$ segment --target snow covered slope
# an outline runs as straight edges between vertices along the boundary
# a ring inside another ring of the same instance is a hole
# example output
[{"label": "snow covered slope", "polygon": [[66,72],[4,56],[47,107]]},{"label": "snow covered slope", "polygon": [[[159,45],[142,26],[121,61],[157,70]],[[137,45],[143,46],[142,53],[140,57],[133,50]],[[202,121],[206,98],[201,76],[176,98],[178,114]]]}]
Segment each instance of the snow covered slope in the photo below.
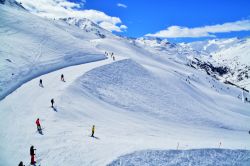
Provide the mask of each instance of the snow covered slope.
[{"label": "snow covered slope", "polygon": [[[28,149],[32,143],[37,149],[37,157],[43,165],[105,165],[111,162],[119,156],[139,150],[150,149],[174,149],[179,142],[179,149],[218,147],[221,141],[224,148],[250,149],[249,136],[246,130],[249,128],[250,113],[248,109],[248,104],[244,104],[235,97],[240,91],[232,87],[227,88],[222,84],[210,78],[206,78],[212,83],[208,83],[204,75],[189,67],[179,68],[179,73],[168,68],[156,68],[152,66],[139,64],[131,60],[124,60],[118,56],[114,64],[112,59],[67,68],[41,76],[44,82],[44,88],[38,87],[39,77],[25,84],[0,102],[1,115],[0,120],[1,131],[0,160],[0,165],[13,165],[21,160],[29,162]],[[38,116],[41,120],[44,135],[39,135],[36,131],[35,120]],[[92,124],[96,124],[96,139],[89,137]],[[50,98],[55,98],[55,109],[50,108]],[[66,82],[61,82],[58,78],[62,72],[65,76]],[[188,75],[191,71],[199,76]],[[178,64],[174,64],[178,69]],[[214,84],[214,88],[209,87]],[[11,156],[12,160],[7,159]]]},{"label": "snow covered slope", "polygon": [[[102,51],[100,51],[93,46],[84,38],[89,35],[83,32],[79,33],[79,29],[76,27],[71,27],[68,25],[62,24],[52,20],[46,20],[31,14],[14,6],[4,5],[0,5],[0,44],[0,99],[1,99],[11,92],[23,83],[35,77],[53,70],[55,70],[66,66],[104,59],[105,57]],[[82,33],[82,36],[78,35]]]},{"label": "snow covered slope", "polygon": [[[13,92],[0,101],[0,165],[15,165],[22,160],[28,165],[30,158],[28,149],[33,144],[37,150],[36,157],[41,165],[55,166],[84,165],[102,166],[110,163],[120,156],[140,150],[154,149],[165,150],[178,148],[183,150],[197,148],[213,148],[250,149],[249,135],[250,121],[249,103],[242,103],[240,99],[241,95],[241,90],[230,85],[226,85],[189,65],[190,59],[204,54],[164,41],[158,41],[149,47],[151,40],[145,43],[108,34],[104,31],[101,33],[107,35],[103,38],[95,33],[102,30],[95,26],[89,32],[76,23],[70,24],[65,20],[48,20],[36,17],[24,11],[1,5],[0,9],[1,19],[1,43],[0,47],[1,59],[1,85],[6,95],[7,89]],[[43,136],[36,132],[35,121],[39,116],[43,130]],[[90,137],[92,124],[96,126],[95,138]],[[114,54],[115,59],[103,55],[104,51]],[[50,101],[53,97],[55,101],[55,108],[50,108]],[[38,87],[39,79],[43,80],[44,87]],[[59,78],[63,72],[66,81],[62,82]],[[218,151],[213,154],[217,157],[221,155]],[[242,154],[238,150],[235,155]],[[23,85],[16,89],[17,85]]]},{"label": "snow covered slope", "polygon": [[[124,60],[105,66],[101,67],[85,74],[81,81],[81,85],[90,93],[98,98],[117,107],[118,106],[125,110],[139,113],[140,112],[171,122],[181,122],[187,124],[197,124],[201,126],[203,125],[221,128],[247,130],[248,126],[245,125],[249,119],[243,116],[238,118],[239,122],[234,124],[230,123],[235,117],[233,114],[243,113],[248,111],[243,107],[238,107],[237,113],[235,111],[231,112],[227,110],[234,110],[236,103],[227,104],[227,109],[224,108],[223,98],[227,96],[229,100],[233,100],[241,92],[234,89],[229,90],[221,84],[207,77],[202,76],[197,72],[188,69],[184,72],[177,72],[169,70],[165,71],[161,69],[153,69],[157,73],[152,73],[138,64],[130,60]],[[215,111],[217,118],[221,120],[214,119]],[[214,85],[215,90],[209,87]],[[213,98],[208,98],[208,96],[213,96]],[[164,73],[164,77],[160,75]],[[212,84],[208,84],[210,80]],[[190,117],[190,112],[192,113]]]},{"label": "snow covered slope", "polygon": [[145,151],[137,152],[127,155],[123,156],[119,158],[115,161],[107,165],[110,166],[120,166],[133,165],[156,166],[171,166],[175,165],[188,166],[192,165],[193,166],[211,166],[209,165],[218,166],[248,166],[250,163],[250,151],[242,150],[234,150],[214,149],[197,149],[193,150],[189,150],[183,151],[179,150],[161,151]]}]

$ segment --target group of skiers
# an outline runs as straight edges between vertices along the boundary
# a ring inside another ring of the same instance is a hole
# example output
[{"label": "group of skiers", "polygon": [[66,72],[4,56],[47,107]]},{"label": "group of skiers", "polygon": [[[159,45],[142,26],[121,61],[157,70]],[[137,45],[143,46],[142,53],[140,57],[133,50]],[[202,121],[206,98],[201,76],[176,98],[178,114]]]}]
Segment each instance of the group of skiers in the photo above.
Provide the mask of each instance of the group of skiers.
[{"label": "group of skiers", "polygon": [[115,57],[113,52],[109,53],[105,51],[105,55],[108,56],[109,56],[110,53],[110,57],[114,60],[112,61],[115,61]]},{"label": "group of skiers", "polygon": [[[30,164],[33,165],[37,164],[36,163],[35,158],[35,150],[36,150],[33,145],[30,148],[30,152],[31,160]],[[37,129],[37,130],[41,135],[42,133],[42,129],[41,125],[40,120],[38,117],[35,122]],[[95,124],[94,126],[93,124],[92,129],[91,137],[96,137],[94,136],[95,130]],[[44,87],[43,84],[43,82],[41,78],[39,81],[39,85],[40,87]],[[55,102],[53,98],[51,100],[51,107],[54,108],[54,104]],[[65,82],[64,76],[65,75],[61,74],[61,81]],[[21,161],[18,166],[25,166],[22,161]]]},{"label": "group of skiers", "polygon": [[[39,81],[39,85],[40,87],[44,87],[43,84],[43,82],[41,78]],[[65,75],[61,74],[61,81],[65,82],[64,76]]]}]

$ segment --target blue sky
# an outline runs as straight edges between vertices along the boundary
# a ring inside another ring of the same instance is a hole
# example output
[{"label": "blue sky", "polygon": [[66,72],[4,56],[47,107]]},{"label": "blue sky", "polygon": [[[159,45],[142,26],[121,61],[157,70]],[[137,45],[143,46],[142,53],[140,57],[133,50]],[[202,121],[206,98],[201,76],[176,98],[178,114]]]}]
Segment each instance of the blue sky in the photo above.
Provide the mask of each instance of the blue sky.
[{"label": "blue sky", "polygon": [[[217,38],[234,37],[241,37],[250,36],[250,0],[59,0],[64,2],[64,8],[70,10],[85,11],[75,15],[89,18],[103,27],[115,33],[131,37],[140,37],[146,35],[156,37],[161,37],[176,41],[187,41],[198,40],[217,37]],[[50,2],[58,2],[55,0],[44,0]],[[20,0],[27,3],[32,0]],[[65,5],[65,2],[71,2],[72,4]],[[35,3],[39,3],[40,0],[36,0]],[[101,15],[97,12],[102,12]]]},{"label": "blue sky", "polygon": [[[139,37],[149,33],[153,33],[159,31],[168,27],[174,25],[189,27],[198,27],[207,25],[222,24],[226,22],[232,22],[244,19],[249,19],[250,15],[250,0],[124,0],[120,1],[114,0],[108,0],[104,1],[98,0],[90,0],[85,3],[85,8],[90,9],[95,9],[103,11],[109,15],[117,16],[120,17],[123,23],[129,27],[123,34],[129,36],[135,37]],[[246,32],[228,33],[220,33],[216,35],[219,37],[231,37],[238,36],[236,37],[248,36],[250,35],[250,31]],[[116,3],[121,3],[127,5],[127,8],[117,7]]]}]

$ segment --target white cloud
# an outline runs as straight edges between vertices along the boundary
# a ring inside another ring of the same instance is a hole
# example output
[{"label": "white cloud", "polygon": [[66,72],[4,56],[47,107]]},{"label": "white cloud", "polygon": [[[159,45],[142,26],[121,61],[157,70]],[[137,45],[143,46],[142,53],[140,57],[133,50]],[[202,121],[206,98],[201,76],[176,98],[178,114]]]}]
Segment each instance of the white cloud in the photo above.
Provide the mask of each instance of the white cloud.
[{"label": "white cloud", "polygon": [[126,29],[119,17],[115,17],[111,16],[108,15],[103,12],[95,10],[81,10],[81,9],[87,1],[83,0],[82,0],[78,3],[72,2],[67,1],[69,0],[20,0],[25,8],[35,14],[43,17],[54,18],[76,17],[77,18],[86,18],[91,20],[99,25],[104,28],[110,31],[114,31],[121,32]]},{"label": "white cloud", "polygon": [[127,8],[127,5],[121,3],[117,3],[117,5],[118,7]]},{"label": "white cloud", "polygon": [[246,31],[250,31],[250,20],[240,20],[242,21],[230,22],[222,24],[213,25],[209,26],[198,27],[192,28],[177,26],[171,26],[166,29],[167,30],[162,30],[154,34],[147,34],[146,36],[156,37],[167,38],[171,38],[190,37],[194,38],[201,37],[216,37],[215,33],[226,33],[233,32]]}]

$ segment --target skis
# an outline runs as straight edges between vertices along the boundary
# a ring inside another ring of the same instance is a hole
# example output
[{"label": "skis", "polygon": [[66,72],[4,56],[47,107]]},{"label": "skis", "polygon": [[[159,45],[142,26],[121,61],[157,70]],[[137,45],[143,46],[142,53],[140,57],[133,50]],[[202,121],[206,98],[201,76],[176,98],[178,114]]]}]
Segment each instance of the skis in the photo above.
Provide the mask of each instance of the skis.
[{"label": "skis", "polygon": [[90,134],[90,137],[94,138],[99,140],[100,138],[95,136],[91,136]]},{"label": "skis", "polygon": [[46,128],[40,128],[42,129],[35,131],[42,135],[44,135],[43,132],[43,130]]}]

